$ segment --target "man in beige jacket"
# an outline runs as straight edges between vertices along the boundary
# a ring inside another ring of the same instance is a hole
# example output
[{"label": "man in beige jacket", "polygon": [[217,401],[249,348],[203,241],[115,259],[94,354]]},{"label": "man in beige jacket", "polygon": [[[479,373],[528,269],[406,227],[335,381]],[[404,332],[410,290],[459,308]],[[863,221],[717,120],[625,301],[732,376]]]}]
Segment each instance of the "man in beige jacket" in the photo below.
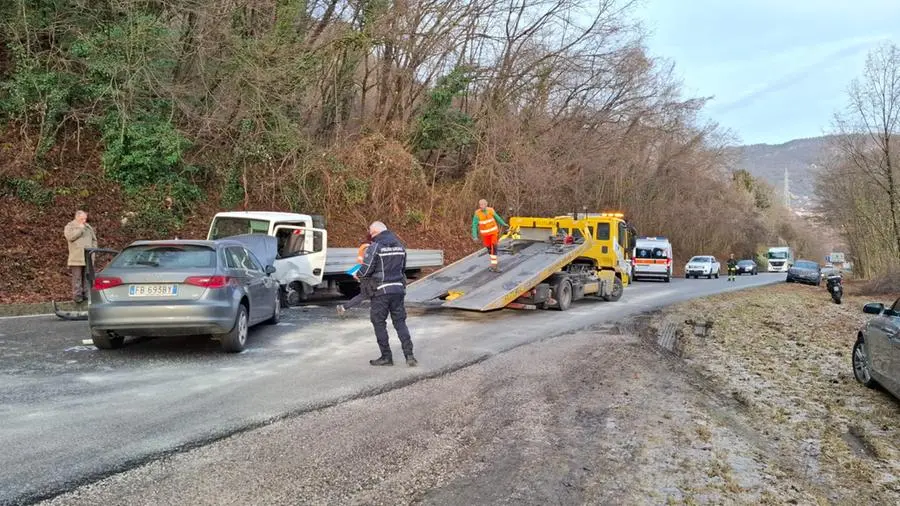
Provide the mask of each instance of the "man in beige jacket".
[{"label": "man in beige jacket", "polygon": [[64,235],[68,243],[68,265],[72,275],[72,283],[73,297],[76,303],[80,303],[86,300],[87,296],[86,275],[84,249],[97,247],[97,239],[95,231],[87,221],[88,215],[85,211],[79,210],[75,214],[75,219],[65,226]]}]

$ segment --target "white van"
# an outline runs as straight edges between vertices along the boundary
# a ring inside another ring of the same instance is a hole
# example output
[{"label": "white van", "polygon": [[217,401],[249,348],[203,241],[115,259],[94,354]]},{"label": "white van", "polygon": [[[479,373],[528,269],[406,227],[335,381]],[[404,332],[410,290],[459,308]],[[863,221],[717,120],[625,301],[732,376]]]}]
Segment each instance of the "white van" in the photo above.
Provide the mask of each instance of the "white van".
[{"label": "white van", "polygon": [[673,273],[673,252],[671,243],[666,237],[640,237],[636,239],[632,257],[632,280],[644,279],[661,279],[669,283]]},{"label": "white van", "polygon": [[[277,253],[274,263],[276,271],[272,276],[281,283],[285,307],[305,301],[317,290],[336,289],[346,296],[351,297],[359,293],[359,283],[346,272],[356,264],[357,247],[347,248],[328,247],[328,236],[322,216],[293,213],[258,211],[217,212],[210,225],[207,239],[212,240],[247,234],[266,234],[277,238]],[[443,250],[407,249],[406,274],[408,279],[415,279],[422,269],[443,267]]]}]

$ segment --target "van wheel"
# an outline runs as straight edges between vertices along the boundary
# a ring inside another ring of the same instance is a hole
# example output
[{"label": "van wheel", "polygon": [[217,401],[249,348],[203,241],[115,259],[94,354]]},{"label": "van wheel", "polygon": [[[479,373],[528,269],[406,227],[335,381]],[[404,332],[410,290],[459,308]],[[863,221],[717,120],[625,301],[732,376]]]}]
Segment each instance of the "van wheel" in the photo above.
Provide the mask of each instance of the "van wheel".
[{"label": "van wheel", "polygon": [[248,334],[249,322],[247,307],[242,303],[239,307],[233,328],[228,333],[218,335],[223,351],[233,353],[244,351]]},{"label": "van wheel", "polygon": [[613,283],[613,288],[610,294],[603,297],[604,300],[610,302],[618,301],[622,297],[624,288],[622,282],[620,278],[616,277]]},{"label": "van wheel", "polygon": [[109,333],[109,332],[91,329],[91,331],[93,344],[99,349],[117,349],[122,347],[124,343],[124,337]]},{"label": "van wheel", "polygon": [[338,284],[338,289],[341,294],[345,297],[349,299],[354,297],[360,293],[361,289],[359,283],[354,281],[355,282],[342,282]]},{"label": "van wheel", "polygon": [[570,283],[567,279],[563,278],[553,287],[553,293],[557,303],[555,308],[561,311],[566,311],[570,307],[572,300],[572,288]]}]

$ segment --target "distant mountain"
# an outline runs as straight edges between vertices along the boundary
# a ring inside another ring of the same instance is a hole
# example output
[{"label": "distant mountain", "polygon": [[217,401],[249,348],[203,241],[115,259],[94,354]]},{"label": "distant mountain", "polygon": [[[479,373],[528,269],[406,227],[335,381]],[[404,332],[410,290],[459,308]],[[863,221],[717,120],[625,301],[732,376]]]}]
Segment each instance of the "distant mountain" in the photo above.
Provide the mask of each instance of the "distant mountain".
[{"label": "distant mountain", "polygon": [[732,160],[730,170],[745,169],[755,176],[773,185],[781,196],[784,185],[785,168],[789,172],[789,190],[792,195],[792,206],[796,208],[807,208],[813,197],[818,168],[829,154],[831,149],[829,144],[833,136],[823,136],[811,138],[793,140],[780,145],[758,144],[728,148]]}]

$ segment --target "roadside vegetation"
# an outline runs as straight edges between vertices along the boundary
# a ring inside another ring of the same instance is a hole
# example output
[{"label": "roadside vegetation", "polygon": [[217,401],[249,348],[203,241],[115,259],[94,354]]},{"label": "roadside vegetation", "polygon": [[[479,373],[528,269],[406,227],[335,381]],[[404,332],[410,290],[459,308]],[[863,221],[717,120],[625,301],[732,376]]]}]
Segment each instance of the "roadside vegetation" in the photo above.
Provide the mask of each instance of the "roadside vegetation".
[{"label": "roadside vegetation", "polygon": [[504,214],[554,214],[584,210],[625,210],[642,233],[669,236],[681,257],[697,253],[750,255],[780,238],[815,253],[815,236],[787,213],[769,187],[745,173],[727,174],[724,147],[732,140],[728,132],[697,117],[707,98],[684,96],[672,63],[649,55],[631,1],[456,1],[389,2],[382,0],[180,2],[9,0],[0,14],[0,211],[8,220],[0,251],[0,301],[43,299],[65,292],[64,244],[58,233],[76,207],[88,209],[105,246],[119,246],[138,237],[200,237],[213,211],[236,208],[290,210],[325,214],[334,244],[354,245],[368,220],[383,218],[412,245],[444,248],[451,260],[467,252],[466,221],[478,197],[486,197]]},{"label": "roadside vegetation", "polygon": [[846,108],[835,115],[834,128],[836,135],[832,137],[832,149],[824,158],[824,166],[820,173],[817,192],[824,218],[839,230],[848,247],[854,266],[854,272],[864,278],[892,276],[894,289],[898,289],[896,282],[900,277],[900,48],[895,44],[885,44],[870,53],[862,75],[850,83]]},{"label": "roadside vegetation", "polygon": [[[789,495],[804,503],[849,503],[896,504],[900,499],[900,428],[897,424],[900,403],[884,391],[865,388],[854,379],[851,364],[851,352],[859,327],[867,318],[860,309],[873,298],[851,293],[840,306],[831,303],[825,289],[784,284],[696,300],[670,308],[658,317],[655,326],[660,329],[674,323],[678,328],[674,349],[702,378],[702,384],[726,406],[733,407],[748,423],[750,437],[766,455],[759,455]],[[713,432],[719,427],[735,428],[732,419],[714,419]],[[893,296],[881,296],[873,299],[891,303]],[[769,496],[772,501],[780,503],[784,496]],[[727,472],[739,474],[739,468]]]}]

